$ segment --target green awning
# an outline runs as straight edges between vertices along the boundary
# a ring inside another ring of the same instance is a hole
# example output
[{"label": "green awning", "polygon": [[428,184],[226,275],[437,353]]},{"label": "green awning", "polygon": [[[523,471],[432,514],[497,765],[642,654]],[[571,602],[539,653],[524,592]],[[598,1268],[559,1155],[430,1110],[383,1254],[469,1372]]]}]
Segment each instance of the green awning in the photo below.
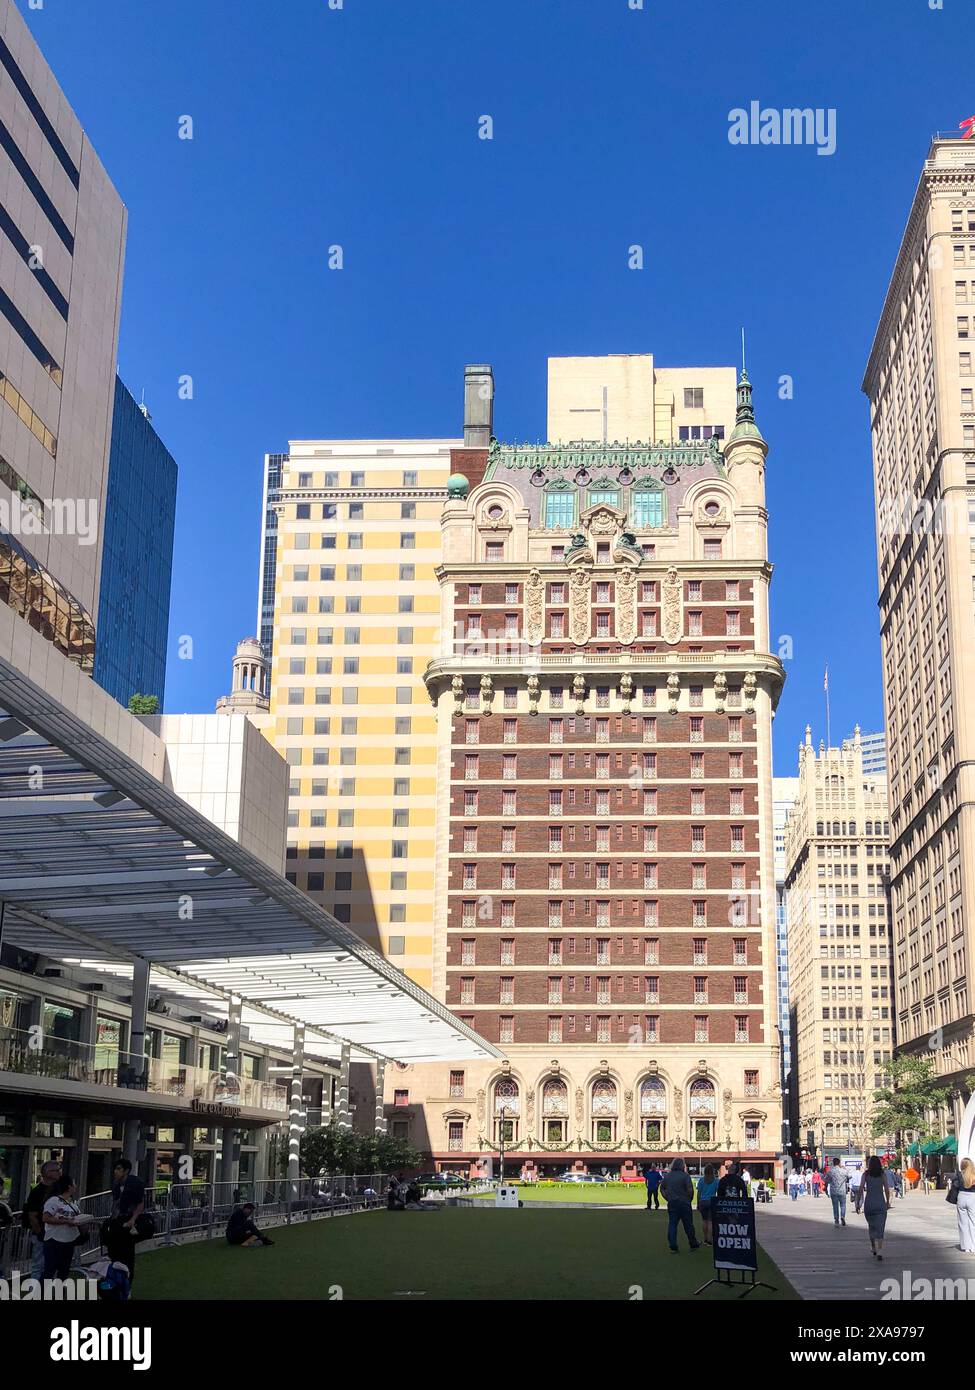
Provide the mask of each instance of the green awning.
[{"label": "green awning", "polygon": [[907,1151],[908,1156],[917,1156],[919,1149],[918,1143],[915,1141],[908,1146]]},{"label": "green awning", "polygon": [[952,1136],[947,1137],[942,1143],[940,1147],[939,1152],[944,1155],[956,1155],[958,1151],[957,1140],[956,1136]]}]

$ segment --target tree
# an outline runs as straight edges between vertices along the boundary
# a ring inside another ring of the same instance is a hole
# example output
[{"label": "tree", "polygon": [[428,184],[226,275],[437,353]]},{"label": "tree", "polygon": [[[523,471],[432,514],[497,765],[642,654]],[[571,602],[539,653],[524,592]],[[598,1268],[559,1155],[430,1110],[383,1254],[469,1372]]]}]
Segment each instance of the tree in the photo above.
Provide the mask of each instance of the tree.
[{"label": "tree", "polygon": [[153,715],[159,713],[159,699],[154,695],[145,695],[138,692],[129,697],[128,706],[129,711],[137,715]]},{"label": "tree", "polygon": [[419,1166],[421,1155],[404,1141],[385,1134],[360,1135],[349,1129],[340,1128],[333,1118],[327,1125],[309,1128],[302,1137],[300,1147],[301,1170],[304,1175],[314,1177],[326,1174],[352,1174],[387,1173],[404,1169],[413,1169]]},{"label": "tree", "polygon": [[929,1112],[937,1110],[949,1100],[951,1088],[937,1084],[934,1059],[921,1055],[903,1055],[893,1057],[888,1066],[891,1082],[890,1086],[878,1089],[875,1093],[875,1108],[872,1118],[872,1133],[875,1137],[886,1134],[894,1134],[912,1129],[919,1144],[932,1137],[941,1137],[937,1122],[929,1122]]}]

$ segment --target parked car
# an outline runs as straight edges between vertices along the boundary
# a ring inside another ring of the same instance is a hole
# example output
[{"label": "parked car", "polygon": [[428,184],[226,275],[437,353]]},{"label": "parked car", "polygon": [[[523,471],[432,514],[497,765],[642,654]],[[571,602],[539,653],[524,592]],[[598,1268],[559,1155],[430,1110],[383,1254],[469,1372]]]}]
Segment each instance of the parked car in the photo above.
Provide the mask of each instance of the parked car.
[{"label": "parked car", "polygon": [[447,1173],[428,1173],[417,1176],[413,1181],[422,1188],[428,1188],[445,1189],[451,1187],[466,1186],[467,1180],[457,1174]]}]

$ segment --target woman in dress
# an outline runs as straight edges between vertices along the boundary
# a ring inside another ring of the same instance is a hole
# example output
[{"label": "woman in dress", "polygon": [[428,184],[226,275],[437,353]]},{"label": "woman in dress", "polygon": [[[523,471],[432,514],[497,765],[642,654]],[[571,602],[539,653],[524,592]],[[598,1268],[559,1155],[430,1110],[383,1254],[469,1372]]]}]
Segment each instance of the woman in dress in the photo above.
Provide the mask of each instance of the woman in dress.
[{"label": "woman in dress", "polygon": [[890,1185],[878,1156],[874,1155],[869,1160],[866,1172],[857,1191],[856,1210],[859,1215],[861,1208],[867,1221],[872,1254],[878,1261],[882,1260],[882,1250],[887,1216],[890,1206]]}]

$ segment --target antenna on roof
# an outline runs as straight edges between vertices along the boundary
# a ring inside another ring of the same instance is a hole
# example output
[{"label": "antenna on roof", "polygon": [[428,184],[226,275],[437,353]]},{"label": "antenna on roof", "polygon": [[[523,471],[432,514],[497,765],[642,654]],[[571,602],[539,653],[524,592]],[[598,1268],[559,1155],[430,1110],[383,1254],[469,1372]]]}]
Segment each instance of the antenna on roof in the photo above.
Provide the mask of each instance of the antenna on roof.
[{"label": "antenna on roof", "polygon": [[745,341],[745,330],[743,325],[741,331],[742,353],[742,371],[745,372],[746,366]]},{"label": "antenna on roof", "polygon": [[143,387],[141,394],[141,399],[139,405],[139,409],[147,421],[151,423],[152,418],[145,403],[145,388]]}]

